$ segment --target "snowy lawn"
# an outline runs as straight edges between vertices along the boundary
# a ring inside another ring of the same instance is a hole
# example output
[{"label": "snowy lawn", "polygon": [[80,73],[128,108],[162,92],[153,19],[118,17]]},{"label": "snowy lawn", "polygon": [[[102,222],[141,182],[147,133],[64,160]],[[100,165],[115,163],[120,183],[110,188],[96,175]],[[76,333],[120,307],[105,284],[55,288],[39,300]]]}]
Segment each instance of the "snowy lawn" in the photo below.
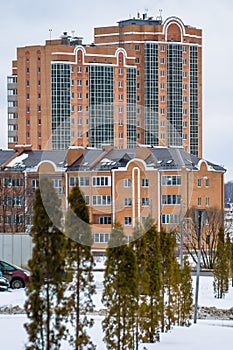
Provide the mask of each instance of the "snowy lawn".
[{"label": "snowy lawn", "polygon": [[[207,320],[198,320],[196,324],[192,324],[189,328],[183,327],[176,327],[170,332],[161,335],[161,343],[140,345],[139,350],[145,350],[144,347],[148,350],[158,349],[165,350],[192,350],[203,349],[208,350],[231,349],[233,340],[233,321]],[[21,350],[25,349],[25,344],[27,340],[27,335],[23,326],[26,321],[26,315],[6,315],[0,314],[0,331],[1,349],[14,350]],[[229,293],[227,293],[224,299],[216,299],[213,295],[212,277],[200,276],[199,306],[214,306],[223,309],[228,309],[233,307],[233,289],[231,286]],[[13,306],[18,305],[22,308],[26,298],[24,289],[19,290],[12,290],[8,292],[0,292],[0,306]],[[102,316],[94,315],[95,324],[93,328],[89,331],[93,341],[97,346],[97,350],[107,350],[102,340],[103,336],[101,325]],[[100,310],[102,307],[101,301],[103,272],[95,272],[96,288],[97,292],[94,297],[95,310]],[[64,343],[61,350],[70,350],[73,349]],[[195,277],[193,277],[193,292],[195,292]]]}]

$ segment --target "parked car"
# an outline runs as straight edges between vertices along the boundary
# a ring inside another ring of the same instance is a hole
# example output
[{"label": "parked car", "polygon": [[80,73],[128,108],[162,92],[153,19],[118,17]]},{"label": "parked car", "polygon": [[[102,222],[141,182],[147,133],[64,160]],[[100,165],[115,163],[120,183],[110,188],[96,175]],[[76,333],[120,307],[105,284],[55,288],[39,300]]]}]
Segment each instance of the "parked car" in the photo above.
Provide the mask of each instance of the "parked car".
[{"label": "parked car", "polygon": [[29,282],[30,278],[30,271],[21,268],[15,265],[7,263],[7,262],[0,260],[0,268],[4,277],[8,279],[11,288],[14,289],[24,288]]},{"label": "parked car", "polygon": [[0,276],[0,292],[3,291],[7,291],[10,285],[8,279],[2,276]]}]

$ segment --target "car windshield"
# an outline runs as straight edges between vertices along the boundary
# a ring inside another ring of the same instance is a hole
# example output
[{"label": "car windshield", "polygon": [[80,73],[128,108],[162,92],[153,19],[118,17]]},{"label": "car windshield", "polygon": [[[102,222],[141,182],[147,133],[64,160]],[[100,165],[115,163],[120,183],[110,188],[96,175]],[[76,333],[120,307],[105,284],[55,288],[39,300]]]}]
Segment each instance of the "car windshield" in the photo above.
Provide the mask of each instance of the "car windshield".
[{"label": "car windshield", "polygon": [[1,264],[4,270],[11,271],[15,271],[15,267],[5,262],[1,261]]}]

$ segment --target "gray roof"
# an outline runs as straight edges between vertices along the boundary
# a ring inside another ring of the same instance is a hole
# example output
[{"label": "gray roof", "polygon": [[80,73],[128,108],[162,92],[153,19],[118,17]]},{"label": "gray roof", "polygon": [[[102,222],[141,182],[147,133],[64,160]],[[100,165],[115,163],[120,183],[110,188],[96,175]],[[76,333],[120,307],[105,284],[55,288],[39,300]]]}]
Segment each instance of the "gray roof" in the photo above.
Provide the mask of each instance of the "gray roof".
[{"label": "gray roof", "polygon": [[11,150],[0,150],[0,166],[4,165],[7,161],[9,161],[10,158],[16,154],[16,151],[14,150],[9,149]]},{"label": "gray roof", "polygon": [[[68,171],[91,169],[96,170],[105,170],[114,168],[119,167],[125,167],[126,165],[131,159],[138,158],[136,147],[131,149],[114,149],[105,154],[102,150],[93,149],[91,150],[84,150],[83,156],[76,162],[72,166],[68,167]],[[146,164],[151,166],[156,169],[180,169],[181,167],[185,167],[193,170],[197,169],[198,163],[202,158],[197,157],[186,152],[183,148],[163,147],[155,147],[150,149],[151,151],[150,155],[144,160]],[[207,164],[217,171],[226,171],[223,167],[205,160]]]},{"label": "gray roof", "polygon": [[[18,168],[22,169],[36,167],[42,161],[51,161],[59,168],[65,168],[69,171],[86,170],[108,170],[108,169],[125,167],[129,161],[135,158],[141,158],[140,153],[141,153],[146,164],[156,169],[179,169],[183,167],[189,168],[191,171],[197,169],[199,163],[202,158],[197,157],[186,152],[183,148],[163,147],[155,147],[143,152],[136,148],[124,149],[113,149],[106,152],[100,149],[83,149],[83,155],[68,168],[66,162],[67,150],[50,150],[44,151],[40,150],[34,151],[25,151],[19,156],[9,163],[9,168],[16,170]],[[14,155],[16,155],[16,151],[12,150],[0,150],[0,163],[3,164],[9,160]],[[206,162],[213,170],[225,172],[226,170],[221,166],[205,160]]]}]

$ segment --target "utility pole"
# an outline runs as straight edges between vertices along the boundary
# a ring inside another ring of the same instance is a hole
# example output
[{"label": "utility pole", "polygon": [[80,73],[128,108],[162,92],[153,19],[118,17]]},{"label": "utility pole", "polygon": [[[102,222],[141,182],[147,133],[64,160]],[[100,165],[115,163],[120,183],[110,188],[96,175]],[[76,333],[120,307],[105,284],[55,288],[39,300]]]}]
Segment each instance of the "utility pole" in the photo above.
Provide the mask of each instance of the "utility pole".
[{"label": "utility pole", "polygon": [[196,286],[195,295],[194,314],[194,323],[197,323],[198,303],[199,285],[200,272],[201,252],[201,243],[202,225],[205,219],[205,210],[203,209],[197,209],[195,215],[196,228],[198,241],[198,259],[196,269]]}]

